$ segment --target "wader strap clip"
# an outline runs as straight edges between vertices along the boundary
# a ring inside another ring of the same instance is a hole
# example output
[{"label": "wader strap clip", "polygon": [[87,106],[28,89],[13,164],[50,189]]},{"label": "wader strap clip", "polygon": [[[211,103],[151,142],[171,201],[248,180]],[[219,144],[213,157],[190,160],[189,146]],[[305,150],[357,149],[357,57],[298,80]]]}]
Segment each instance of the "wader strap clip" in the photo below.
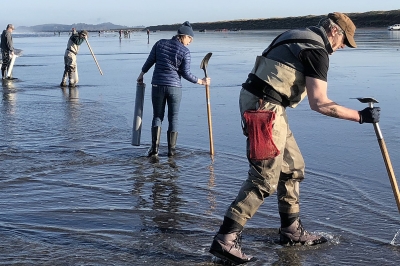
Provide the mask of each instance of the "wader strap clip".
[{"label": "wader strap clip", "polygon": [[286,107],[290,105],[290,103],[288,99],[284,97],[271,86],[259,78],[254,74],[250,73],[246,82],[242,84],[242,87],[246,90],[263,100]]}]

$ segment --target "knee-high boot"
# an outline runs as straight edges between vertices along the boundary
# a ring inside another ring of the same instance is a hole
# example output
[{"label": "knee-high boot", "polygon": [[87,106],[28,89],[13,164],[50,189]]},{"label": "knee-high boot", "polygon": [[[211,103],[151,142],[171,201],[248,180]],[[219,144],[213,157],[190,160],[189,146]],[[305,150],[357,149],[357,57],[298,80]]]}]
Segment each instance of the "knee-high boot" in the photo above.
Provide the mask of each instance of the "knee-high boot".
[{"label": "knee-high boot", "polygon": [[6,69],[1,69],[2,79],[6,79]]},{"label": "knee-high boot", "polygon": [[176,144],[178,132],[173,132],[167,131],[168,150],[168,156],[170,157],[175,155],[176,148]]},{"label": "knee-high boot", "polygon": [[64,70],[64,71],[61,83],[60,84],[61,87],[65,87],[67,86],[67,82],[68,74],[67,70]]},{"label": "knee-high boot", "polygon": [[152,127],[152,145],[149,150],[148,153],[148,157],[155,155],[158,155],[158,150],[160,142],[161,128],[162,127]]},{"label": "knee-high boot", "polygon": [[73,71],[68,71],[69,83],[69,87],[75,87],[77,82],[76,83],[75,76],[75,72]]}]

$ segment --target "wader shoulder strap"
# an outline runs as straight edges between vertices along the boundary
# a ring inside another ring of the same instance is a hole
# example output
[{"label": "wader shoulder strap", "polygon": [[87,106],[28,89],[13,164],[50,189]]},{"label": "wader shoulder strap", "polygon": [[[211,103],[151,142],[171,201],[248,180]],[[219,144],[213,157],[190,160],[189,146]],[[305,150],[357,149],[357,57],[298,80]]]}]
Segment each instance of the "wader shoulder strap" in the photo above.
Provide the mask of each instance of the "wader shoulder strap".
[{"label": "wader shoulder strap", "polygon": [[319,46],[324,49],[326,48],[322,46],[321,47],[321,43],[315,40],[309,39],[289,39],[281,41],[275,44],[276,39],[280,36],[280,34],[278,37],[274,39],[274,40],[268,48],[262,55],[262,56],[266,57],[269,52],[273,49],[281,45],[292,43],[306,43],[313,44]]}]

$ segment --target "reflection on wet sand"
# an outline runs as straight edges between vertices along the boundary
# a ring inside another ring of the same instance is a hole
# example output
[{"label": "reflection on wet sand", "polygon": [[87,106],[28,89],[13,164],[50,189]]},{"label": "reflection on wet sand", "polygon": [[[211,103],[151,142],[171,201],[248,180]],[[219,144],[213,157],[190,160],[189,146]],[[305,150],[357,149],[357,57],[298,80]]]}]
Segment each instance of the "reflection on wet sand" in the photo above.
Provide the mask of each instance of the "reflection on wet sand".
[{"label": "reflection on wet sand", "polygon": [[72,130],[80,128],[76,126],[78,120],[80,116],[79,93],[77,88],[66,88],[62,88],[63,95],[65,99],[68,104],[65,107],[67,123],[68,127],[67,130]]},{"label": "reflection on wet sand", "polygon": [[389,31],[389,35],[390,39],[393,39],[400,40],[400,31]]},{"label": "reflection on wet sand", "polygon": [[213,165],[214,161],[213,159],[211,163],[208,167],[208,168],[210,172],[208,184],[208,193],[207,198],[209,202],[209,206],[210,205],[208,209],[206,209],[206,215],[210,215],[214,214],[216,207],[216,196],[212,189],[215,185],[215,181],[214,164]]},{"label": "reflection on wet sand", "polygon": [[[208,250],[225,212],[244,180],[248,167],[237,104],[240,86],[253,66],[253,59],[280,31],[243,31],[239,34],[214,33],[198,36],[193,51],[193,64],[197,66],[205,51],[214,51],[216,46],[232,48],[218,50],[218,58],[209,65],[215,88],[212,92],[216,155],[214,161],[210,161],[204,100],[204,91],[185,83],[180,118],[181,131],[177,156],[168,159],[166,135],[161,140],[162,152],[157,159],[144,156],[151,140],[149,131],[152,115],[150,93],[145,95],[143,135],[143,147],[130,146],[134,100],[133,80],[128,79],[133,69],[139,69],[147,56],[149,47],[145,42],[132,40],[121,44],[114,38],[93,38],[92,44],[107,67],[108,74],[99,80],[91,55],[84,51],[79,59],[85,71],[84,87],[59,89],[60,59],[66,43],[57,37],[18,37],[19,46],[29,47],[29,54],[20,58],[16,74],[24,79],[1,84],[2,98],[0,109],[0,198],[1,206],[0,235],[0,264],[12,264],[59,265],[61,260],[64,265],[213,265]],[[311,111],[305,102],[291,116],[292,125],[308,163],[308,170],[302,193],[302,215],[307,230],[318,230],[330,236],[328,244],[317,247],[282,247],[278,243],[279,216],[274,199],[265,202],[243,233],[243,251],[260,259],[253,265],[397,265],[400,258],[399,239],[399,219],[382,160],[377,150],[376,138],[368,126],[329,120]],[[347,105],[350,97],[372,96],[382,102],[382,124],[393,162],[399,162],[399,118],[397,111],[399,75],[397,66],[400,61],[400,32],[367,29],[357,32],[357,49],[342,49],[332,56],[329,84],[333,98]],[[157,32],[154,38],[171,38],[171,32]]]},{"label": "reflection on wet sand", "polygon": [[[148,223],[150,218],[160,229],[180,229],[180,219],[183,217],[179,214],[179,210],[182,203],[180,197],[181,192],[176,182],[179,182],[179,167],[173,158],[168,158],[166,162],[162,161],[156,156],[153,157],[145,158],[149,160],[137,160],[137,163],[143,164],[140,167],[136,166],[137,170],[141,170],[141,173],[135,173],[135,182],[132,193],[133,193],[140,198],[137,208],[145,211],[145,212],[141,214],[143,224],[149,227],[153,227],[154,225]],[[148,214],[145,210],[153,210]]]},{"label": "reflection on wet sand", "polygon": [[64,96],[67,101],[72,102],[78,102],[79,100],[79,92],[77,88],[70,88],[62,87],[62,91]]},{"label": "reflection on wet sand", "polygon": [[17,90],[15,85],[13,81],[11,80],[2,80],[3,96],[2,100],[4,104],[3,107],[4,113],[14,115],[16,111],[16,96],[17,98],[16,92]]}]

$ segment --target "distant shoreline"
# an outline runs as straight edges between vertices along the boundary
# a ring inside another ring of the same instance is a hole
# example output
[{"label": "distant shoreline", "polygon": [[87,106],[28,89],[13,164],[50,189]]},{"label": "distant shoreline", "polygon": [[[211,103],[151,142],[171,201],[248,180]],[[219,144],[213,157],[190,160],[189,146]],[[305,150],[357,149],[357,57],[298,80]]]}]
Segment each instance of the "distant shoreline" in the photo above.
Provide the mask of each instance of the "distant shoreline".
[{"label": "distant shoreline", "polygon": [[[217,31],[260,30],[288,29],[299,28],[315,25],[318,25],[321,19],[325,18],[327,14],[322,15],[312,15],[295,17],[256,19],[242,19],[225,21],[190,23],[195,31]],[[137,31],[145,31],[148,29],[151,31],[176,31],[182,23],[163,25],[129,27],[120,25],[116,25],[108,22],[95,25],[92,24],[78,23],[70,25],[56,24],[48,24],[32,26],[21,26],[16,28],[17,31],[32,32],[70,32],[72,28],[79,30],[85,29],[91,32],[102,31],[116,31],[120,30]],[[400,24],[400,9],[388,11],[373,11],[361,13],[346,13],[353,21],[357,28],[386,28],[391,25],[396,24]]]},{"label": "distant shoreline", "polygon": [[[196,23],[190,23],[195,31],[206,30],[212,31],[219,30],[255,30],[278,29],[288,29],[305,27],[319,24],[320,20],[326,17],[326,14],[322,15],[314,16],[311,15],[307,16],[293,17],[279,18],[238,20]],[[390,25],[396,24],[400,24],[400,9],[396,10],[386,11],[373,11],[361,13],[344,13],[352,19],[357,28],[386,28]],[[181,24],[173,24],[171,25],[161,25],[145,27],[152,31],[175,31]]]}]

